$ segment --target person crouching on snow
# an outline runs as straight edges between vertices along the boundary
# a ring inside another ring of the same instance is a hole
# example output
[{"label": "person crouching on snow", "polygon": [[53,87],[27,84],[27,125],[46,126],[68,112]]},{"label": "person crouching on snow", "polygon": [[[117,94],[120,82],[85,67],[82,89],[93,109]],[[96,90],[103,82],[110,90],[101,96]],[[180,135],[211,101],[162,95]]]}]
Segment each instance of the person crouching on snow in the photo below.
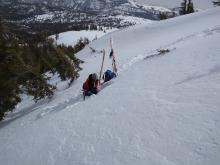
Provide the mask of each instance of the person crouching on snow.
[{"label": "person crouching on snow", "polygon": [[99,81],[98,77],[96,73],[92,73],[94,74],[90,74],[86,81],[83,83],[83,91],[84,95],[89,96],[93,94],[97,94],[98,93],[98,89]]}]

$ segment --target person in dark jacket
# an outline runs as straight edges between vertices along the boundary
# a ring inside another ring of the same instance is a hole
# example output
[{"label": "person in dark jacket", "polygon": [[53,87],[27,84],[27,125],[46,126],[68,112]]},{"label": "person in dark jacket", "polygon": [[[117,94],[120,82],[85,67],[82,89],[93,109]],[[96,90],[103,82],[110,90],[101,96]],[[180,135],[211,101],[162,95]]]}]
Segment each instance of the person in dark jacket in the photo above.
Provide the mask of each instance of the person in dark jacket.
[{"label": "person in dark jacket", "polygon": [[106,70],[103,75],[104,84],[106,82],[107,82],[116,77],[116,74],[110,70]]},{"label": "person in dark jacket", "polygon": [[83,92],[85,96],[89,96],[93,94],[97,94],[98,92],[98,88],[99,82],[98,77],[96,73],[92,73],[94,74],[90,74],[86,81],[83,83]]}]

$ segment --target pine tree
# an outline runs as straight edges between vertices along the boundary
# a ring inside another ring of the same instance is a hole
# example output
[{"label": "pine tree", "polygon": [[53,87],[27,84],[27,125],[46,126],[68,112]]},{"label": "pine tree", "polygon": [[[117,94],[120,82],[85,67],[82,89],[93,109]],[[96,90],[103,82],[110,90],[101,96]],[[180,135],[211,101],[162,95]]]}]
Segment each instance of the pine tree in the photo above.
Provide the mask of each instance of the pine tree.
[{"label": "pine tree", "polygon": [[159,19],[162,20],[167,19],[167,15],[163,12],[160,12],[159,15]]},{"label": "pine tree", "polygon": [[192,0],[183,0],[182,4],[181,2],[180,13],[182,15],[192,13],[194,12],[194,6]]},{"label": "pine tree", "polygon": [[[6,26],[2,23],[2,19],[0,19],[0,120],[2,120],[6,113],[13,110],[17,104],[17,103],[21,101],[20,94],[23,93],[33,96],[35,101],[37,101],[43,98],[52,96],[54,91],[56,87],[48,83],[49,78],[45,76],[46,72],[58,73],[63,81],[64,80],[70,79],[72,83],[79,75],[79,71],[80,69],[79,65],[81,61],[76,58],[73,51],[77,52],[78,51],[71,47],[61,46],[56,46],[53,40],[47,38],[45,32],[34,36],[29,36],[28,34],[17,36],[9,31]],[[87,42],[86,40],[83,40],[82,45],[80,45],[80,48],[84,47]],[[23,36],[25,38],[18,39]]]},{"label": "pine tree", "polygon": [[220,0],[215,0],[217,1],[213,1],[213,5],[216,6],[220,6]]},{"label": "pine tree", "polygon": [[187,14],[195,12],[194,11],[194,6],[192,1],[190,0],[189,1],[187,5]]},{"label": "pine tree", "polygon": [[59,38],[59,34],[58,31],[55,35],[56,42]]},{"label": "pine tree", "polygon": [[187,13],[187,0],[183,0],[183,2],[181,4],[180,10],[180,14],[183,15]]}]

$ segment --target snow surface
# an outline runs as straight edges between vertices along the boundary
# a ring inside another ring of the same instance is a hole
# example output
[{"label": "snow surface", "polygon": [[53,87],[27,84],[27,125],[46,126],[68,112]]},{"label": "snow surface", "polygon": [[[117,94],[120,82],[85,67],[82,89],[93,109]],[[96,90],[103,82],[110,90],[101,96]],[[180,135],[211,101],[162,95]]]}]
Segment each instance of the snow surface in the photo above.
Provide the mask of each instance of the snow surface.
[{"label": "snow surface", "polygon": [[130,23],[134,25],[147,24],[154,22],[154,21],[147,19],[137,17],[129,16],[128,16],[119,15],[112,18],[117,18],[123,20],[120,22],[120,26],[121,24],[122,26],[128,24],[126,23]]},{"label": "snow surface", "polygon": [[[98,95],[90,97],[86,101],[82,101],[81,86],[83,82],[91,72],[99,72],[102,54],[92,54],[88,47],[79,53],[78,57],[85,61],[80,77],[70,88],[57,92],[52,99],[44,100],[3,121],[0,125],[0,162],[4,165],[49,165],[58,165],[62,164],[69,165],[120,165],[125,164],[148,165],[218,165],[220,161],[220,84],[220,45],[220,23],[219,19],[220,7],[205,11],[157,22],[135,26],[108,34],[91,43],[90,46],[98,50],[105,49],[108,54],[110,50],[109,41],[110,36],[114,39],[113,44],[116,56],[119,76],[106,86]],[[162,55],[158,53],[157,49],[170,49],[169,53]],[[111,61],[106,57],[104,70],[111,67]]]},{"label": "snow surface", "polygon": [[36,15],[35,17],[36,21],[40,21],[51,20],[54,16],[54,14],[52,13],[47,13],[49,14]]},{"label": "snow surface", "polygon": [[147,10],[152,10],[152,9],[157,11],[166,12],[171,12],[171,10],[167,8],[158,6],[157,6],[143,5],[143,7]]},{"label": "snow surface", "polygon": [[[105,32],[103,31],[93,30],[89,30],[73,31],[69,31],[61,33],[59,33],[59,37],[57,41],[57,44],[61,44],[70,45],[74,46],[79,40],[81,38],[87,38],[91,41],[95,39],[97,39],[107,34],[108,33],[112,32],[118,29],[112,28],[114,29],[109,29],[107,30],[106,28]],[[51,35],[53,36],[49,36],[55,40],[55,35]]]}]

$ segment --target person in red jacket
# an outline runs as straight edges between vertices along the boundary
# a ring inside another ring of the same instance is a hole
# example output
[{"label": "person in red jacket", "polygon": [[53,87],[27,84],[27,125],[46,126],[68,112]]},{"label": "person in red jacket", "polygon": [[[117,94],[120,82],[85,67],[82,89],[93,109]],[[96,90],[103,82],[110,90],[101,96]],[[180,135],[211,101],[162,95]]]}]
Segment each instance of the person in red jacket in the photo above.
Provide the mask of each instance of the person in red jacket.
[{"label": "person in red jacket", "polygon": [[98,88],[99,82],[98,77],[96,73],[92,73],[94,74],[90,74],[86,81],[83,83],[83,92],[85,96],[89,96],[93,94],[97,94],[98,92]]}]

